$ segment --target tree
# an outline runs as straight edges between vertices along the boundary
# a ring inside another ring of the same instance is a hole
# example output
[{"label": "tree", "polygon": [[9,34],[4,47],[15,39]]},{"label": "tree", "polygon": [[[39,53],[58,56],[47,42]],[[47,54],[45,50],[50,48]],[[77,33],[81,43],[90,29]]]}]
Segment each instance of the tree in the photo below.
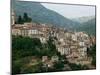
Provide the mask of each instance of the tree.
[{"label": "tree", "polygon": [[28,18],[28,17],[27,13],[24,13],[23,18],[24,22],[27,22]]},{"label": "tree", "polygon": [[22,64],[19,62],[13,61],[12,64],[12,73],[13,75],[18,74],[22,71],[21,70]]},{"label": "tree", "polygon": [[19,15],[17,22],[17,24],[23,24],[23,20],[21,16]]},{"label": "tree", "polygon": [[91,46],[93,47],[87,49],[87,52],[88,56],[92,57],[92,65],[96,66],[96,45]]},{"label": "tree", "polygon": [[27,13],[24,13],[23,17],[20,16],[22,15],[19,15],[17,20],[16,23],[17,24],[23,24],[25,22],[31,22],[32,20],[32,18],[28,17]]},{"label": "tree", "polygon": [[64,68],[64,63],[63,63],[60,61],[56,62],[54,62],[54,66],[55,70],[59,71],[63,69],[61,68]]},{"label": "tree", "polygon": [[24,22],[31,22],[33,20],[29,17],[28,17],[27,13],[24,13],[23,18]]},{"label": "tree", "polygon": [[13,54],[12,52],[13,60],[14,60],[22,58],[26,56],[33,56],[31,55],[38,56],[38,58],[41,54],[41,49],[42,45],[39,39],[37,38],[21,37],[19,36],[14,37],[16,36],[13,36],[12,39],[12,47],[13,51],[12,49]]}]

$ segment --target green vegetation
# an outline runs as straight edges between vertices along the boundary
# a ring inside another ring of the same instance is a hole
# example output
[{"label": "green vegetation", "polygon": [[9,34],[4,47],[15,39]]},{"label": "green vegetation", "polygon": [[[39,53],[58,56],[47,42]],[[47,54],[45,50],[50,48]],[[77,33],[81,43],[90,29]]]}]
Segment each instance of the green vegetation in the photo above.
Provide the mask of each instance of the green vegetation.
[{"label": "green vegetation", "polygon": [[31,56],[35,55],[36,56],[41,55],[38,53],[42,53],[40,52],[42,47],[40,40],[36,38],[32,39],[28,37],[24,37],[18,36],[14,37],[16,36],[12,37],[12,47],[13,51],[12,49],[13,54],[12,52],[13,60],[14,60],[22,58],[27,56]]},{"label": "green vegetation", "polygon": [[55,70],[53,71],[61,71],[64,67],[64,63],[60,61],[54,63],[54,68]]},{"label": "green vegetation", "polygon": [[23,20],[25,22],[31,22],[33,20],[26,14],[28,13],[24,13]]},{"label": "green vegetation", "polygon": [[[30,57],[35,56],[37,60],[38,57],[40,60],[41,57],[46,55],[51,58],[51,56],[55,55],[56,54],[57,54],[56,46],[53,44],[52,38],[49,38],[49,39],[46,44],[42,44],[38,38],[33,38],[18,36],[12,36],[12,57],[13,63],[12,61],[13,67],[12,65],[13,69],[13,73],[22,73],[20,72],[24,73],[25,72],[26,74],[26,69],[27,71],[30,67],[31,71],[30,69],[28,72],[32,71],[30,72],[36,72],[40,69],[39,68],[38,66],[37,70],[35,70],[31,67],[33,66],[29,67],[26,66],[25,68],[25,64],[28,64],[31,59],[30,59],[26,57]],[[25,57],[27,61],[23,60]],[[36,66],[35,64],[33,67]],[[40,65],[39,63],[38,65]],[[26,62],[28,63],[25,63]]]},{"label": "green vegetation", "polygon": [[[27,56],[29,57],[25,57],[15,60],[13,60],[12,65],[12,73],[15,74],[24,73],[28,73],[39,72],[41,70],[41,66],[42,64],[40,60],[40,59],[37,58],[32,56]],[[32,61],[33,60],[35,61]]]},{"label": "green vegetation", "polygon": [[33,20],[26,14],[28,13],[24,13],[23,17],[20,15],[19,15],[16,23],[19,24],[23,24],[25,22],[31,22]]},{"label": "green vegetation", "polygon": [[94,45],[90,48],[88,48],[88,56],[92,57],[92,65],[96,66],[96,45]]},{"label": "green vegetation", "polygon": [[12,46],[13,52],[12,50],[13,54],[13,59],[17,59],[22,58],[26,56],[32,56],[43,57],[41,56],[46,55],[50,57],[53,55],[56,55],[57,53],[56,47],[53,43],[52,38],[49,39],[46,44],[42,44],[38,38],[33,38],[18,36],[13,36],[12,39]]},{"label": "green vegetation", "polygon": [[21,24],[23,24],[23,20],[21,16],[18,16],[18,19],[16,23]]},{"label": "green vegetation", "polygon": [[78,70],[85,70],[90,69],[85,65],[78,64],[78,65],[73,63],[69,63],[69,65],[73,71]]},{"label": "green vegetation", "polygon": [[83,31],[89,34],[90,35],[96,35],[96,18],[94,18],[90,20],[81,24],[80,26],[76,28],[78,32],[79,31]]}]

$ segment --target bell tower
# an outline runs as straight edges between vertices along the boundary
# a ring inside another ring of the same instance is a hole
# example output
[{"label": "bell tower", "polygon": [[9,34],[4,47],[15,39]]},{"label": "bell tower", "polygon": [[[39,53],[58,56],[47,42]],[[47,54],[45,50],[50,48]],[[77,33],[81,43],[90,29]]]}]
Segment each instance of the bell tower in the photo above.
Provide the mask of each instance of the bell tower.
[{"label": "bell tower", "polygon": [[15,23],[15,13],[13,9],[12,8],[11,15],[11,25],[14,25]]}]

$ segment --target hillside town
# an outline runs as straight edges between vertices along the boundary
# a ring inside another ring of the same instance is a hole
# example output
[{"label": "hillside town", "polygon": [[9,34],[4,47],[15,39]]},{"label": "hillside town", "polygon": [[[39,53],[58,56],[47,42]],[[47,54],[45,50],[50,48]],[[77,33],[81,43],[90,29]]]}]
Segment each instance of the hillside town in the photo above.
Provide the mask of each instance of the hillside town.
[{"label": "hillside town", "polygon": [[[17,36],[21,36],[25,37],[36,38],[40,39],[41,43],[44,44],[48,42],[46,41],[50,38],[48,37],[52,37],[53,38],[53,42],[55,45],[57,50],[60,54],[61,55],[65,55],[66,59],[71,63],[79,64],[83,65],[87,65],[91,64],[92,58],[87,56],[87,48],[89,48],[93,45],[95,44],[96,40],[94,36],[89,35],[85,32],[68,31],[64,28],[54,26],[51,24],[37,23],[31,22],[27,22],[23,24],[15,24],[15,13],[12,13],[12,21],[11,25],[12,29],[11,28],[12,35]],[[41,61],[48,65],[48,67],[52,66],[53,65],[52,62],[57,61],[59,61],[59,57],[57,56],[52,56],[51,60],[47,58],[49,57],[47,56],[42,56],[41,60],[43,60]]]}]

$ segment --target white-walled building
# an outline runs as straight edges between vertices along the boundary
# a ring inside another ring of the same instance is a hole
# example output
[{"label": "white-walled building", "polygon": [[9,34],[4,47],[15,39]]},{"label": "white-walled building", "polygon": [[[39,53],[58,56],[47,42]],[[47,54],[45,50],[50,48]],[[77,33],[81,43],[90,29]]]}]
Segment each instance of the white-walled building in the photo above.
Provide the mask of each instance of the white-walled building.
[{"label": "white-walled building", "polygon": [[15,36],[21,35],[21,30],[19,29],[12,29],[12,35],[17,35]]},{"label": "white-walled building", "polygon": [[71,34],[73,35],[71,36],[73,41],[77,41],[77,36],[75,34]]},{"label": "white-walled building", "polygon": [[52,56],[51,59],[52,62],[55,62],[59,60],[59,57],[57,56]]},{"label": "white-walled building", "polygon": [[57,48],[59,53],[60,51],[61,55],[69,55],[70,53],[70,48],[69,48],[66,46],[58,46]]},{"label": "white-walled building", "polygon": [[45,34],[37,29],[29,29],[28,32],[28,36],[32,38],[37,37],[41,37]]},{"label": "white-walled building", "polygon": [[85,45],[85,42],[79,42],[79,46],[82,47],[86,46]]},{"label": "white-walled building", "polygon": [[48,56],[42,56],[42,62],[44,62],[48,61]]},{"label": "white-walled building", "polygon": [[78,49],[80,57],[86,57],[87,55],[87,47],[82,47],[84,48],[80,48]]},{"label": "white-walled building", "polygon": [[46,43],[47,41],[45,37],[40,37],[41,44],[42,43]]}]

